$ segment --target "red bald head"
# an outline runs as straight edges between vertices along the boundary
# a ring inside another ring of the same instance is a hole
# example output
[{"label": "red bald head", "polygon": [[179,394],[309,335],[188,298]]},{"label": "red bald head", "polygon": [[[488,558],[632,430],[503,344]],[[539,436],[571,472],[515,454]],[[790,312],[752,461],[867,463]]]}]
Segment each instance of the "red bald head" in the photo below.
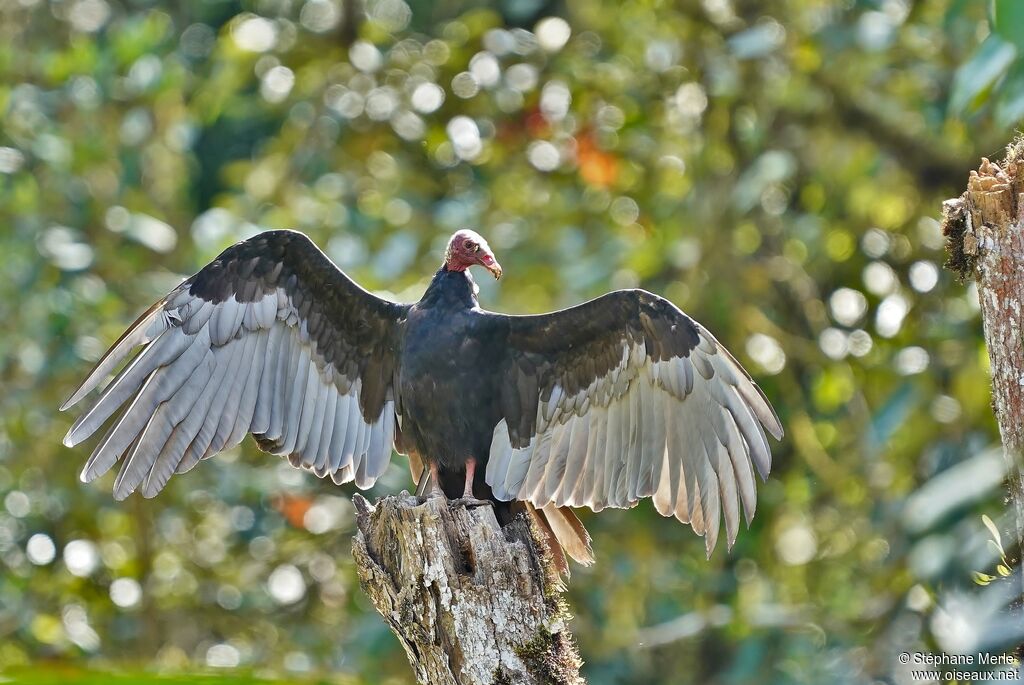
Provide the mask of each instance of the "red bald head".
[{"label": "red bald head", "polygon": [[480,265],[487,269],[498,279],[502,274],[502,269],[496,260],[487,243],[479,234],[469,229],[461,229],[452,235],[445,252],[445,268],[450,271],[464,271],[474,265]]}]

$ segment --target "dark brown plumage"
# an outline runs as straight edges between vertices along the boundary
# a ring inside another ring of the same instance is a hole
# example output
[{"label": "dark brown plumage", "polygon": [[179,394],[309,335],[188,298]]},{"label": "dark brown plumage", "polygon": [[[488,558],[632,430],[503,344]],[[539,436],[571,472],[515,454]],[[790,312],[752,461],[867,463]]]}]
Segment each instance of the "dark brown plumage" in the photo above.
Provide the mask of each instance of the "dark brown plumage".
[{"label": "dark brown plumage", "polygon": [[497,278],[503,272],[482,237],[462,230],[450,240],[444,263],[419,302],[409,306],[380,299],[351,282],[304,234],[272,230],[233,246],[153,306],[115,344],[62,409],[74,404],[99,385],[136,346],[144,347],[70,429],[64,443],[74,446],[96,431],[124,402],[128,404],[84,466],[83,480],[94,480],[127,454],[114,486],[119,499],[139,488],[153,497],[169,479],[253,433],[259,447],[323,476],[369,488],[387,468],[393,446],[407,454],[422,490],[494,500],[502,518],[524,508],[578,561],[590,562],[589,537],[569,507],[628,507],[650,496],[659,512],[691,524],[712,551],[723,513],[730,546],[737,532],[741,507],[749,523],[756,502],[754,468],[765,478],[771,463],[764,429],[779,439],[783,430],[768,401],[733,357],[704,329],[668,301],[642,290],[618,291],[562,311],[536,316],[508,316],[480,310],[468,268],[481,264]]}]

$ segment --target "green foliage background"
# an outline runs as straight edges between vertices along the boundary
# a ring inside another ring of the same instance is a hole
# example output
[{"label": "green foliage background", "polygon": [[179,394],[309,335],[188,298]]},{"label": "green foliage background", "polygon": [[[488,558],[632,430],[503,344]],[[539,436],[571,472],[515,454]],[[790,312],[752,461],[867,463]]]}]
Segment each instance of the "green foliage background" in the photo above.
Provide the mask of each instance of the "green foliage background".
[{"label": "green foliage background", "polygon": [[[701,539],[647,506],[583,517],[596,538],[597,566],[574,570],[569,596],[590,683],[910,683],[896,656],[902,650],[1006,649],[1015,636],[992,628],[971,571],[993,572],[998,558],[980,518],[986,512],[1005,530],[977,293],[941,270],[940,201],[959,193],[981,155],[997,156],[1024,112],[1024,70],[1014,4],[892,0],[624,0],[503,0],[489,6],[456,0],[208,0],[0,0],[0,672],[31,682],[73,682],[83,670],[181,673],[207,670],[238,682],[258,677],[337,682],[412,682],[403,652],[358,590],[350,558],[351,493],[260,455],[251,442],[172,482],[159,499],[113,502],[109,478],[85,487],[76,478],[88,449],[67,450],[59,441],[72,420],[55,408],[137,313],[232,242],[268,227],[305,230],[358,282],[397,299],[417,300],[455,227],[476,226],[493,245],[507,275],[498,285],[479,278],[485,307],[520,314],[565,306],[617,287],[642,286],[667,296],[710,328],[757,377],[788,427],[751,528],[705,561]],[[373,494],[411,487],[401,457]]]}]

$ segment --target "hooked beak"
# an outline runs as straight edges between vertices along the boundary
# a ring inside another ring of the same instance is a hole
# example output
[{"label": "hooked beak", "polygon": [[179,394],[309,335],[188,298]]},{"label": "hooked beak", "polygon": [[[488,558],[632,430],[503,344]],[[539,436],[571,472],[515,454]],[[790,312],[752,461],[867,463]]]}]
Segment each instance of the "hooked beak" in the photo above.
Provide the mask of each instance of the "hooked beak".
[{"label": "hooked beak", "polygon": [[490,271],[496,280],[500,279],[503,273],[502,267],[500,265],[491,255],[486,255],[480,260],[480,264]]}]

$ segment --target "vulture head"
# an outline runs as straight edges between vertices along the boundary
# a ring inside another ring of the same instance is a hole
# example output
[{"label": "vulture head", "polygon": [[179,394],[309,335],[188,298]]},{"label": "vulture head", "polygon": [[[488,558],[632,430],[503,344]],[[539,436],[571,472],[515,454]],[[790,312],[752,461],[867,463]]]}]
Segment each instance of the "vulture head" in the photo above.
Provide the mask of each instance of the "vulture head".
[{"label": "vulture head", "polygon": [[449,271],[464,271],[470,267],[476,265],[482,266],[492,273],[495,279],[499,279],[502,274],[502,268],[495,258],[488,244],[484,238],[474,231],[469,229],[461,229],[452,235],[445,250],[445,268]]}]

